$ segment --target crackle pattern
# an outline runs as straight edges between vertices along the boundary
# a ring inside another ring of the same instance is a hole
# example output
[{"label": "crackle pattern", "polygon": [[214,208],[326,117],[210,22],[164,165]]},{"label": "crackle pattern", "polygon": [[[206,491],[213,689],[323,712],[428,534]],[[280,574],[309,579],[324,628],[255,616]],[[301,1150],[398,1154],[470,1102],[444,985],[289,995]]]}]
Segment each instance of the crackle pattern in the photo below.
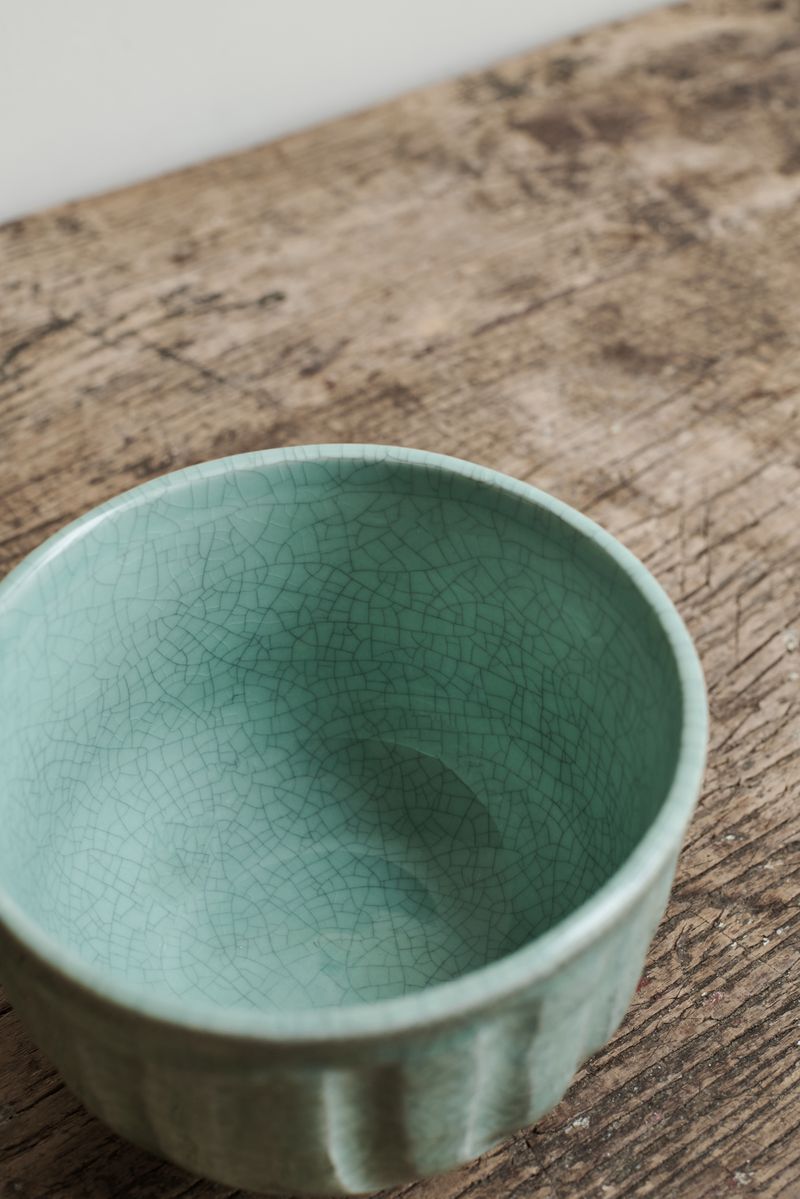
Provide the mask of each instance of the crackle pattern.
[{"label": "crackle pattern", "polygon": [[3,619],[3,637],[19,649],[2,689],[13,715],[5,730],[6,791],[0,864],[18,902],[53,934],[113,973],[185,998],[264,1008],[327,1006],[394,996],[463,974],[520,947],[581,903],[619,867],[658,809],[671,777],[678,737],[679,699],[668,647],[643,599],[612,560],[556,517],[484,484],[397,460],[290,459],[221,471],[213,464],[149,485],[69,541],[58,560],[33,576]]}]

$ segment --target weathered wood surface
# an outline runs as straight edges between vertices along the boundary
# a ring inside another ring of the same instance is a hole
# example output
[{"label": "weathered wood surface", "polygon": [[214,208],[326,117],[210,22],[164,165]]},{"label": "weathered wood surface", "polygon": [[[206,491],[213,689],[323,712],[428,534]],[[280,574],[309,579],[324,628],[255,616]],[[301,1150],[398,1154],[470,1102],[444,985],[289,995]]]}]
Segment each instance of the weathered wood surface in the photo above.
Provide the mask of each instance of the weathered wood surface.
[{"label": "weathered wood surface", "polygon": [[[707,0],[608,28],[265,148],[13,224],[0,230],[0,572],[73,516],[122,489],[168,469],[227,453],[295,442],[370,440],[431,448],[474,459],[535,482],[599,519],[647,562],[675,598],[697,640],[709,682],[713,729],[707,786],[681,862],[676,889],[628,1020],[608,1048],[588,1063],[563,1103],[541,1123],[459,1173],[405,1189],[416,1198],[630,1199],[640,1197],[800,1196],[800,720],[800,11],[793,3]],[[0,1007],[0,1194],[51,1199],[209,1199],[233,1192],[192,1178],[119,1141],[80,1108],[6,1007]]]}]

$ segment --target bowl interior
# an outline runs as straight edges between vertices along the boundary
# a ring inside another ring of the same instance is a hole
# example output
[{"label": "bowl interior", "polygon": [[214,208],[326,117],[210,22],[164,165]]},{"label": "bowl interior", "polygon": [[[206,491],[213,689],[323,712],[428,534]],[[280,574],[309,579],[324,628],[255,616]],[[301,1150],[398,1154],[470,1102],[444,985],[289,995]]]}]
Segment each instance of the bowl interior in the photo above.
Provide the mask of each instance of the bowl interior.
[{"label": "bowl interior", "polygon": [[265,1009],[338,1005],[387,998],[453,978],[521,947],[587,899],[622,863],[656,816],[673,776],[680,742],[681,696],[673,653],[648,602],[607,552],[546,508],[442,467],[332,457],[328,460],[230,464],[213,474],[192,470],[131,494],[57,543],[0,606],[3,785],[0,795],[0,881],[29,917],[103,970],[179,997]]}]

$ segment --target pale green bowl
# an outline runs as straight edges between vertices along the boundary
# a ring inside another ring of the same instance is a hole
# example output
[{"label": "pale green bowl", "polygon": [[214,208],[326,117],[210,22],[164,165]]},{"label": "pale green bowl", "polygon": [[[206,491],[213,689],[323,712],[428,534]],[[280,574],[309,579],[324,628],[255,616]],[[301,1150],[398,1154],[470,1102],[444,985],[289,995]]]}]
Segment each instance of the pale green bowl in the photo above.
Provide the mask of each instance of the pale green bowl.
[{"label": "pale green bowl", "polygon": [[558,1101],[580,1062],[604,1043],[622,1018],[667,898],[680,843],[701,783],[707,710],[700,667],[683,623],[643,565],[593,523],[542,492],[486,469],[430,453],[375,446],[317,446],[250,454],[193,467],[130,491],[72,524],[34,553],[0,586],[0,962],[3,980],[35,1037],[88,1107],[125,1136],[197,1172],[242,1188],[357,1193],[452,1167],[534,1120]]}]

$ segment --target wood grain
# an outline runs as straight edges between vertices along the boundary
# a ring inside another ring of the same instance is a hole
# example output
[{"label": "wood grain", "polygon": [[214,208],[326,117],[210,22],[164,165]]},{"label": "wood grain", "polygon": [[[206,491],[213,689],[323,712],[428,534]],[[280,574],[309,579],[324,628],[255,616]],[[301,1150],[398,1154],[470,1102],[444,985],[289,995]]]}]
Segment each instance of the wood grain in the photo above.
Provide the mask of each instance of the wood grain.
[{"label": "wood grain", "polygon": [[[681,862],[676,888],[630,1014],[611,1044],[587,1064],[563,1103],[541,1123],[460,1172],[396,1192],[419,1199],[608,1199],[800,1196],[800,546],[800,8],[789,0],[701,0],[597,31],[282,142],[0,228],[0,571],[6,571],[48,534],[99,501],[158,473],[221,454],[288,443],[362,440],[419,446],[472,458],[534,482],[597,518],[644,559],[675,598],[697,642],[707,672],[713,724],[708,783]],[[35,1199],[224,1199],[234,1192],[187,1176],[123,1143],[87,1115],[34,1048],[7,1006],[0,1006],[0,1194]]]}]

